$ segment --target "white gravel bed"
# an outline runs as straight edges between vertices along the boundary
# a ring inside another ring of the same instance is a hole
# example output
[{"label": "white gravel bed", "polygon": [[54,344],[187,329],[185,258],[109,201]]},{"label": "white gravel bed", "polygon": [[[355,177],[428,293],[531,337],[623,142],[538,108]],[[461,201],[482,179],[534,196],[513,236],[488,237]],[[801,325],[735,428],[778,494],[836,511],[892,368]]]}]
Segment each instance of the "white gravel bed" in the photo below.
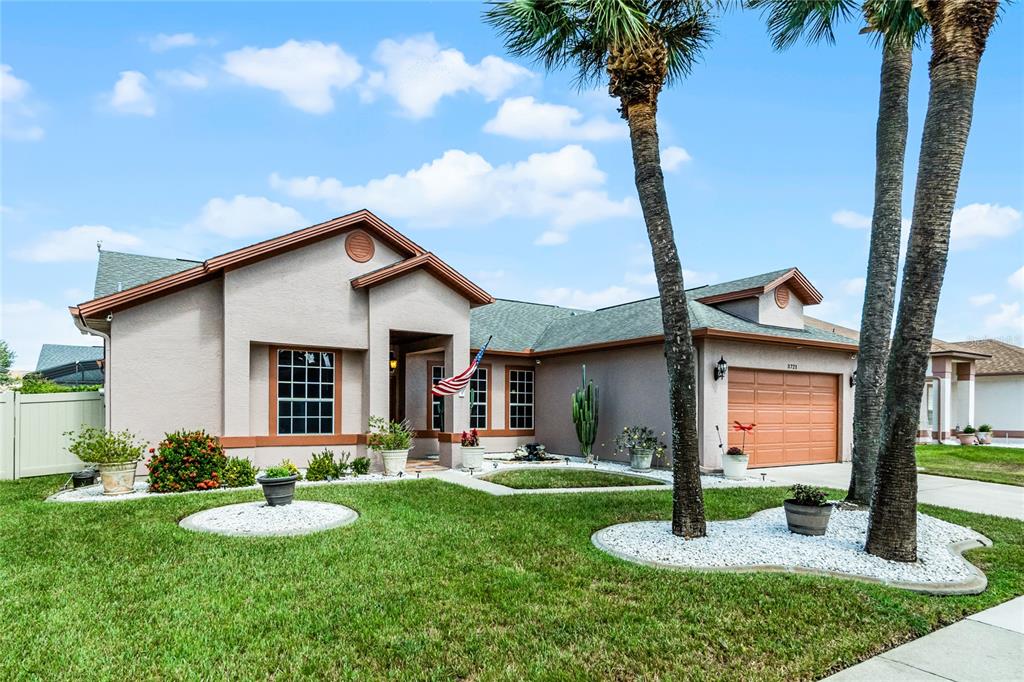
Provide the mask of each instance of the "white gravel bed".
[{"label": "white gravel bed", "polygon": [[763,511],[743,520],[708,522],[706,538],[686,540],[673,535],[668,521],[626,523],[608,527],[596,532],[592,539],[597,547],[626,560],[662,567],[679,568],[739,570],[759,569],[817,573],[858,578],[933,593],[977,593],[985,590],[985,576],[959,554],[966,549],[992,543],[974,530],[918,513],[918,562],[911,564],[884,560],[864,552],[868,515],[866,511],[834,508],[825,536],[813,537],[790,533],[787,527],[784,509],[780,507]]},{"label": "white gravel bed", "polygon": [[297,500],[287,505],[271,507],[264,502],[241,503],[204,510],[186,517],[179,522],[180,527],[190,530],[224,535],[252,537],[302,535],[350,524],[358,518],[358,513],[345,506],[331,503]]},{"label": "white gravel bed", "polygon": [[[666,469],[653,469],[643,472],[633,471],[627,463],[612,461],[598,461],[597,465],[587,464],[583,458],[568,456],[569,464],[565,463],[566,456],[556,455],[562,461],[542,462],[524,462],[493,458],[495,456],[488,454],[482,470],[475,471],[474,475],[485,476],[498,471],[528,467],[591,469],[612,473],[624,474],[653,479],[652,485],[662,484],[671,485],[673,480],[672,470]],[[778,486],[782,484],[768,477],[764,479],[759,475],[751,475],[742,480],[727,479],[723,476],[709,475],[701,475],[702,488],[751,487]]]},{"label": "white gravel bed", "polygon": [[[198,490],[162,493],[153,493],[148,491],[148,482],[137,480],[134,484],[134,492],[121,495],[103,496],[102,484],[98,484],[60,491],[48,497],[46,501],[66,503],[87,502],[113,502],[130,500],[163,498],[174,495],[211,494],[247,490],[261,490],[260,484],[251,486],[213,489],[200,491]],[[370,483],[404,480],[409,480],[408,477],[385,476],[381,473],[371,473],[366,475],[352,476],[330,481],[296,481],[297,487]]]}]

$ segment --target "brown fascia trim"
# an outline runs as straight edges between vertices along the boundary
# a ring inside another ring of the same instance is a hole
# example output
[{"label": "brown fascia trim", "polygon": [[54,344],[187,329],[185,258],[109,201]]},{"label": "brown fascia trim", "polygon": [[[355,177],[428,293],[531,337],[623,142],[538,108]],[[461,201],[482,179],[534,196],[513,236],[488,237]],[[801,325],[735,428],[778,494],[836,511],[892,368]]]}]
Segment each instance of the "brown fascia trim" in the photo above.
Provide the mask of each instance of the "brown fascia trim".
[{"label": "brown fascia trim", "polygon": [[584,352],[608,350],[624,348],[657,343],[664,343],[664,335],[654,335],[627,339],[579,345],[570,347],[539,351],[535,351],[530,354],[535,357],[542,358]]},{"label": "brown fascia trim", "polygon": [[979,359],[985,359],[993,357],[990,355],[968,351],[948,350],[930,352],[930,357],[947,358],[954,359],[959,358],[972,360]]},{"label": "brown fascia trim", "polygon": [[781,345],[800,347],[809,347],[848,351],[856,353],[859,349],[859,345],[812,339],[801,340],[793,338],[746,332],[727,331],[711,328],[703,328],[692,331],[693,338],[721,338],[733,340],[758,342]]},{"label": "brown fascia trim", "polygon": [[273,238],[214,257],[192,268],[128,289],[83,303],[78,306],[80,316],[84,318],[101,315],[138,304],[194,284],[214,278],[222,271],[230,270],[331,237],[358,227],[364,227],[406,256],[418,257],[426,253],[423,249],[367,210],[362,209],[353,213]]},{"label": "brown fascia trim", "polygon": [[430,252],[419,255],[355,278],[351,280],[352,287],[357,289],[370,287],[387,282],[419,268],[427,269],[442,282],[462,294],[473,303],[482,304],[493,303],[495,299],[482,289],[467,279]]},{"label": "brown fascia trim", "polygon": [[797,268],[793,268],[774,280],[762,286],[754,287],[736,291],[719,294],[695,299],[699,302],[706,304],[712,304],[756,296],[760,296],[782,284],[791,281],[792,287],[797,295],[805,305],[811,305],[821,303],[823,296]]},{"label": "brown fascia trim", "polygon": [[975,371],[975,377],[981,377],[983,376],[987,377],[994,376],[1020,376],[1024,375],[1024,371],[1003,371],[985,372],[981,372]]}]

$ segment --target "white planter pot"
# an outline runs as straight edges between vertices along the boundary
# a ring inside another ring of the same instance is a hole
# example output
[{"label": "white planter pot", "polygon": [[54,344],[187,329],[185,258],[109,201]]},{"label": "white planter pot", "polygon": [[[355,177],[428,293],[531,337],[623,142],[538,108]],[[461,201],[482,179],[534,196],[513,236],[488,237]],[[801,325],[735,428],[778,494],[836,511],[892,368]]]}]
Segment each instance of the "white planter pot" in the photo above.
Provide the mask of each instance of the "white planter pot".
[{"label": "white planter pot", "polygon": [[100,464],[98,465],[104,495],[119,495],[133,492],[133,487],[137,463],[133,461],[124,463]]},{"label": "white planter pot", "polygon": [[382,450],[380,453],[383,461],[384,471],[385,475],[397,475],[405,471],[409,450]]},{"label": "white planter pot", "polygon": [[646,449],[636,448],[630,450],[630,469],[637,471],[649,471],[651,468],[654,451],[653,449]]},{"label": "white planter pot", "polygon": [[739,455],[733,455],[723,454],[723,473],[725,478],[733,480],[741,480],[746,478],[747,469],[749,457],[747,454]]},{"label": "white planter pot", "polygon": [[483,465],[485,450],[484,446],[461,446],[462,458],[462,464],[463,468],[475,470],[482,469]]},{"label": "white planter pot", "polygon": [[978,442],[982,444],[992,444],[992,431],[982,432],[980,431],[975,434],[978,438]]},{"label": "white planter pot", "polygon": [[957,437],[962,445],[972,445],[976,444],[977,440],[976,434],[972,433],[958,433]]}]

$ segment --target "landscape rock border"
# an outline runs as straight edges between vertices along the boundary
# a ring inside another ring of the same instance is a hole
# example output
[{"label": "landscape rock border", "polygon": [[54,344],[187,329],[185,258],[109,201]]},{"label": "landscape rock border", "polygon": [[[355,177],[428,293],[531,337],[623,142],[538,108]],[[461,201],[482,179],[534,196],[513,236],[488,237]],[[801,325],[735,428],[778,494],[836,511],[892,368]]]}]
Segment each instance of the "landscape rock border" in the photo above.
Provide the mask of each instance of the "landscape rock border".
[{"label": "landscape rock border", "polygon": [[[730,565],[714,565],[645,556],[655,553],[641,546],[623,547],[623,531],[656,532],[669,523],[665,521],[634,522],[609,526],[599,530],[590,537],[593,545],[600,550],[629,562],[663,569],[708,572],[765,572],[823,576],[884,585],[937,596],[980,594],[987,588],[987,578],[984,573],[961,555],[968,550],[993,545],[991,540],[971,529],[919,513],[919,533],[922,524],[938,524],[958,536],[951,541],[926,547],[919,554],[933,559],[946,559],[939,552],[944,552],[958,560],[957,575],[947,580],[892,579],[891,574],[902,572],[910,573],[922,563],[908,565],[876,559],[893,570],[876,570],[873,575],[869,570],[837,570],[800,564],[800,550],[794,550],[793,543],[781,542],[779,563],[766,562],[734,563]],[[678,538],[678,543],[691,542],[709,544],[713,530],[741,529],[726,539],[718,532],[722,547],[716,551],[722,554],[743,552],[749,548],[751,535],[744,536],[742,530],[744,523],[772,520],[785,529],[784,513],[780,507],[761,511],[745,519],[709,522],[709,538],[686,541]],[[829,533],[819,538],[793,536],[794,543],[805,543],[813,547],[817,539],[819,554],[822,547],[826,547],[831,534],[832,545],[837,546],[851,557],[862,557],[863,543],[852,542],[849,537],[836,537],[831,525]],[[851,512],[866,516],[867,512]],[[849,510],[838,514],[851,514]],[[674,549],[686,546],[681,544]]]},{"label": "landscape rock border", "polygon": [[317,501],[297,500],[288,505],[270,507],[265,501],[241,503],[206,509],[187,516],[179,521],[179,526],[190,531],[236,537],[267,537],[304,535],[352,524],[360,517],[356,511],[343,505]]}]

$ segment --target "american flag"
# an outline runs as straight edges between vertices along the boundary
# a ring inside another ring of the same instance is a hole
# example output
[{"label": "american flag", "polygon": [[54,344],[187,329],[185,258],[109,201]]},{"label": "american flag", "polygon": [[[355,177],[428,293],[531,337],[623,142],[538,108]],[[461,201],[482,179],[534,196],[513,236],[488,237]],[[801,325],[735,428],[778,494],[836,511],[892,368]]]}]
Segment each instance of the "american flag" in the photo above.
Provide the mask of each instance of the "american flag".
[{"label": "american flag", "polygon": [[472,376],[480,362],[492,337],[489,337],[487,341],[480,349],[471,363],[468,368],[461,373],[450,378],[441,380],[432,387],[432,395],[437,396],[443,396],[452,395],[464,389],[469,383]]}]

